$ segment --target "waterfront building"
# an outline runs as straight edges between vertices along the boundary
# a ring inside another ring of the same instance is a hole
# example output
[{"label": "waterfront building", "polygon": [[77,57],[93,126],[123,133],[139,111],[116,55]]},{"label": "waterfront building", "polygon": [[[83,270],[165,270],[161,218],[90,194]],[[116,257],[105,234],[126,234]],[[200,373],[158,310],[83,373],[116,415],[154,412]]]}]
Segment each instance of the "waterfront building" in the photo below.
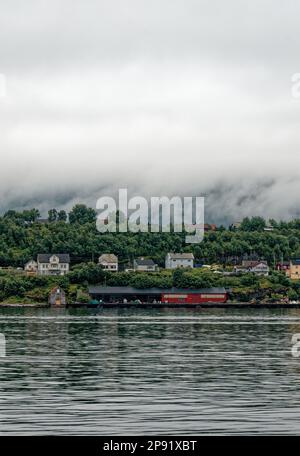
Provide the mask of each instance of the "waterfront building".
[{"label": "waterfront building", "polygon": [[130,302],[142,303],[160,303],[172,305],[194,305],[206,302],[217,303],[225,303],[228,298],[228,293],[224,287],[218,287],[202,289],[184,289],[174,288],[164,289],[156,288],[140,289],[132,287],[114,287],[90,286],[88,290],[90,297],[94,302],[117,303],[121,303],[126,304]]}]

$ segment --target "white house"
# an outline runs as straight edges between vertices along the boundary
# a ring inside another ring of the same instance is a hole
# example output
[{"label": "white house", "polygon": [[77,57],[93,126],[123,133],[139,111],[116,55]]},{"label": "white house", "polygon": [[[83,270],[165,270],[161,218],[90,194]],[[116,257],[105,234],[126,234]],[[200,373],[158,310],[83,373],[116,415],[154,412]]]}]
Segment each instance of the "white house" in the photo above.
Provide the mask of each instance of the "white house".
[{"label": "white house", "polygon": [[238,273],[239,272],[244,273],[248,272],[253,273],[260,276],[268,276],[269,274],[269,267],[267,262],[265,261],[243,261],[241,266],[235,266],[234,271]]},{"label": "white house", "polygon": [[43,275],[64,275],[69,272],[70,258],[69,254],[40,254],[37,256],[38,274]]},{"label": "white house", "polygon": [[24,269],[28,276],[29,275],[35,275],[37,273],[38,269],[38,265],[36,261],[32,260],[30,260],[25,264]]},{"label": "white house", "polygon": [[269,276],[269,267],[266,261],[257,261],[257,263],[253,265],[250,269],[250,272],[254,273],[257,275]]},{"label": "white house", "polygon": [[157,268],[157,266],[152,259],[145,259],[141,257],[142,258],[135,259],[134,262],[134,271],[153,272],[155,272]]},{"label": "white house", "polygon": [[165,268],[168,269],[185,268],[189,267],[193,268],[194,266],[194,255],[191,253],[167,253],[165,261]]},{"label": "white house", "polygon": [[118,258],[116,255],[112,254],[102,254],[99,258],[98,260],[98,264],[102,266],[103,269],[114,272],[118,271]]}]

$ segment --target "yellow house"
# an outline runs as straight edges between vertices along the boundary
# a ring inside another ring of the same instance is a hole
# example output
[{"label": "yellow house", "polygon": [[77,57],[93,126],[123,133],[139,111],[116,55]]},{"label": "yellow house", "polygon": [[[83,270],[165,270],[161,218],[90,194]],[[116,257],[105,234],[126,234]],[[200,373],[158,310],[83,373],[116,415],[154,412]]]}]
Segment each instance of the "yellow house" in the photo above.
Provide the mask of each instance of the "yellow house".
[{"label": "yellow house", "polygon": [[300,259],[292,259],[294,260],[290,260],[290,268],[289,275],[290,279],[299,280],[300,280]]}]

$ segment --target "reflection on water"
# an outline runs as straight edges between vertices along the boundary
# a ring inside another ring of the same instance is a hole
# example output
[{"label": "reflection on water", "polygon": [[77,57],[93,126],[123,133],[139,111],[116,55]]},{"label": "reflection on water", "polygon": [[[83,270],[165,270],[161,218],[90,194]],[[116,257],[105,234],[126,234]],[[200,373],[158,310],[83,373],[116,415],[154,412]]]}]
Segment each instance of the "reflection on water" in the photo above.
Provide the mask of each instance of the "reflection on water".
[{"label": "reflection on water", "polygon": [[182,434],[300,434],[300,359],[291,356],[291,339],[293,334],[300,333],[300,310],[276,310],[230,309],[206,310],[194,309],[102,310],[22,309],[0,309],[0,331],[6,335],[7,357],[0,359],[0,434],[83,434],[87,435]]}]

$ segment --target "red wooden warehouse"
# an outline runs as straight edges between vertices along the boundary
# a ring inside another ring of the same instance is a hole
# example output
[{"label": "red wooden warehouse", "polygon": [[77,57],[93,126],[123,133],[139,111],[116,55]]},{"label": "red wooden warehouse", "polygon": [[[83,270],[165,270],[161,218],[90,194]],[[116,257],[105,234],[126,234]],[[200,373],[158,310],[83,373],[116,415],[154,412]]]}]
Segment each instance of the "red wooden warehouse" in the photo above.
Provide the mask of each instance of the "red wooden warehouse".
[{"label": "red wooden warehouse", "polygon": [[214,302],[223,303],[227,301],[227,293],[225,288],[190,289],[179,289],[175,288],[165,289],[153,288],[143,289],[139,289],[131,287],[111,287],[91,286],[89,289],[89,295],[94,301],[111,302],[130,302],[139,301],[142,303],[148,303],[157,302],[173,304],[194,304],[208,302]]}]

